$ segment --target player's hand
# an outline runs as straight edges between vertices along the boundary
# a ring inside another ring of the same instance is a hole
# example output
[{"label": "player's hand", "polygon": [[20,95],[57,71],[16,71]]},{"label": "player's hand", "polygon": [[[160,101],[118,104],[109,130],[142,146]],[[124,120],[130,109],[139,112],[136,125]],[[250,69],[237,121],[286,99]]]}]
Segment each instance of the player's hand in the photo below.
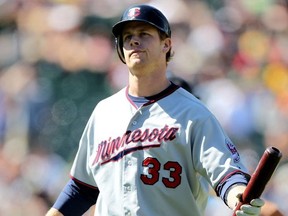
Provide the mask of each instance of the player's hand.
[{"label": "player's hand", "polygon": [[264,204],[265,203],[263,199],[257,198],[258,199],[254,199],[249,203],[251,204],[243,204],[240,209],[241,210],[237,210],[236,213],[237,216],[259,216],[261,211],[261,208]]}]

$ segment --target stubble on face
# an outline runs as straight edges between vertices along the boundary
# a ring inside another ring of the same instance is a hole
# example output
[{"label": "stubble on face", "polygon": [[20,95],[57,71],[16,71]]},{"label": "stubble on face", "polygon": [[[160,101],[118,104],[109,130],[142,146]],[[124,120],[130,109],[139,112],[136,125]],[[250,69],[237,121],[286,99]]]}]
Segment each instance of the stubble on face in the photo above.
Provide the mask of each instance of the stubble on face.
[{"label": "stubble on face", "polygon": [[123,32],[123,40],[124,47],[123,47],[126,64],[131,71],[142,70],[152,70],[152,68],[157,66],[163,57],[163,51],[162,53],[161,43],[164,43],[160,39],[160,37],[157,29],[149,24],[138,22],[131,22],[126,25]]}]

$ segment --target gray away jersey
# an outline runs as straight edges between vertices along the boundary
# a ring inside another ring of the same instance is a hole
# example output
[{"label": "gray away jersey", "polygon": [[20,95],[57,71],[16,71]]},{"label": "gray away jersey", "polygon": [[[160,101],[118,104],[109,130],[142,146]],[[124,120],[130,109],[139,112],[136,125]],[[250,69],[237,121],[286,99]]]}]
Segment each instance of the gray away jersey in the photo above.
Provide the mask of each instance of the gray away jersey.
[{"label": "gray away jersey", "polygon": [[[97,201],[95,215],[100,216],[114,216],[135,215],[144,216],[158,215],[173,216],[177,215],[186,216],[200,216],[204,214],[208,196],[208,183],[214,188],[226,177],[238,171],[246,172],[240,161],[239,154],[230,140],[222,129],[218,121],[198,99],[183,89],[173,86],[138,109],[127,97],[127,87],[97,104],[88,122],[81,138],[78,151],[71,170],[72,177],[88,185],[99,188],[100,193]],[[224,190],[237,181],[242,181],[237,178],[231,178],[230,182],[226,183]]]}]

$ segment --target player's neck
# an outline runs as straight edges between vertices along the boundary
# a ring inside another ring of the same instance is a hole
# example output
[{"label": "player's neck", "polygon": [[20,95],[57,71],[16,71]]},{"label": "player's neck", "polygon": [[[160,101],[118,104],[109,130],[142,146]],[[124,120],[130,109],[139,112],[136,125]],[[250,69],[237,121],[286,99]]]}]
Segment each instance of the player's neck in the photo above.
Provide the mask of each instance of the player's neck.
[{"label": "player's neck", "polygon": [[149,76],[151,77],[141,77],[143,78],[131,77],[129,79],[129,94],[133,96],[140,97],[146,97],[155,95],[167,88],[170,84],[169,80],[165,77],[167,76],[162,77],[158,77],[158,78]]}]

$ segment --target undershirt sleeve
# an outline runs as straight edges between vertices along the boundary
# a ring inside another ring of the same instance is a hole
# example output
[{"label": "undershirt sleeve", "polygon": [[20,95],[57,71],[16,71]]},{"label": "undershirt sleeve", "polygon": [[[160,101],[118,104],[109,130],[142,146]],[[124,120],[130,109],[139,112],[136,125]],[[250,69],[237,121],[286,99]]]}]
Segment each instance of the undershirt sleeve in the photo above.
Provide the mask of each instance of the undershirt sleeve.
[{"label": "undershirt sleeve", "polygon": [[99,194],[99,192],[98,188],[93,188],[83,184],[74,179],[70,179],[58,197],[56,201],[53,206],[53,208],[57,209],[59,211],[64,215],[69,215],[80,216],[84,214],[91,206],[95,204]]}]

